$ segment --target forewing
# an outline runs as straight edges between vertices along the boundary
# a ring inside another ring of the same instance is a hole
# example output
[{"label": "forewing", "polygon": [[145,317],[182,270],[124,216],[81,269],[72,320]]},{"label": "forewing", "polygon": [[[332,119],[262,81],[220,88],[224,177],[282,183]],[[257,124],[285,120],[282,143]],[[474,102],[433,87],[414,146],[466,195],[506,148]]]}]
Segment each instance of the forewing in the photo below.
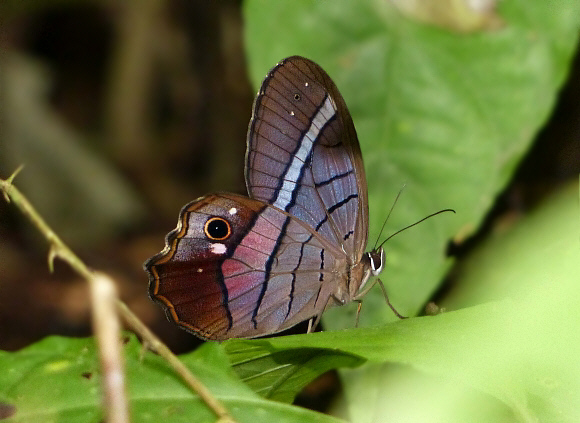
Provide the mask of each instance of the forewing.
[{"label": "forewing", "polygon": [[368,226],[367,188],[360,148],[352,119],[344,101],[334,83],[322,68],[310,60],[296,56],[284,60],[272,69],[264,81],[255,102],[253,116],[249,126],[246,162],[246,182],[250,196],[276,206],[303,221],[329,242],[345,251],[351,263],[358,263],[366,246]]}]

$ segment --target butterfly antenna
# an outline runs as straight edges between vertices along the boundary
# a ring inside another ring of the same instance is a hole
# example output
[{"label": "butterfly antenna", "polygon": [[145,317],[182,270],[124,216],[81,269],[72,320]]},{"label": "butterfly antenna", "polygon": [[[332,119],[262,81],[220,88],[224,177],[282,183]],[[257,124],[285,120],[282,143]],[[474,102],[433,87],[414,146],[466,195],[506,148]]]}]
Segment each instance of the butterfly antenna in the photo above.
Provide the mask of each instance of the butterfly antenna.
[{"label": "butterfly antenna", "polygon": [[396,197],[383,224],[380,231],[374,246],[373,250],[377,249],[378,240],[379,241],[386,224],[402,192],[406,186],[406,184],[403,184],[403,185],[396,196]]},{"label": "butterfly antenna", "polygon": [[455,210],[451,209],[445,209],[438,211],[427,216],[414,223],[407,226],[397,231],[388,237],[380,244],[378,248],[382,247],[383,244],[390,239],[396,235],[420,223],[432,217],[445,212],[451,212],[456,213]]}]

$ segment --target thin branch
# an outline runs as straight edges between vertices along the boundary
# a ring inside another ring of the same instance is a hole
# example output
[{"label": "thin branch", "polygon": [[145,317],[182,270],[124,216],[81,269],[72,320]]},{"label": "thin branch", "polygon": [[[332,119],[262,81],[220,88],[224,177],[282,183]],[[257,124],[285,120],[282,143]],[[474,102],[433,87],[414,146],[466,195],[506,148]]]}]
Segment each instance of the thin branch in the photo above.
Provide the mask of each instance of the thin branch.
[{"label": "thin branch", "polygon": [[220,419],[219,421],[224,423],[229,422],[235,422],[226,409],[211,393],[171,351],[156,335],[152,333],[146,325],[133,313],[128,308],[125,303],[119,300],[117,306],[121,314],[130,328],[142,338],[147,344],[148,348],[162,356],[181,377],[202,399],[215,413]]},{"label": "thin branch", "polygon": [[[7,202],[13,203],[32,223],[46,239],[49,244],[48,265],[52,272],[54,258],[58,257],[67,263],[81,276],[89,282],[92,286],[95,282],[96,273],[89,269],[49,226],[21,192],[13,184],[14,179],[21,167],[6,180],[0,179],[0,188]],[[154,351],[164,358],[192,389],[212,410],[218,417],[220,423],[235,422],[227,410],[210,392],[169,349],[161,340],[154,335],[122,301],[117,299],[117,311],[123,318],[131,329],[142,337],[143,341]],[[98,317],[94,315],[94,320]]]},{"label": "thin branch", "polygon": [[116,308],[116,304],[118,299],[116,287],[113,280],[108,276],[102,273],[95,273],[90,284],[93,319],[93,330],[98,343],[98,347],[101,365],[103,372],[104,399],[106,418],[107,423],[129,423],[129,409],[126,394],[124,365],[122,357],[121,328]]}]

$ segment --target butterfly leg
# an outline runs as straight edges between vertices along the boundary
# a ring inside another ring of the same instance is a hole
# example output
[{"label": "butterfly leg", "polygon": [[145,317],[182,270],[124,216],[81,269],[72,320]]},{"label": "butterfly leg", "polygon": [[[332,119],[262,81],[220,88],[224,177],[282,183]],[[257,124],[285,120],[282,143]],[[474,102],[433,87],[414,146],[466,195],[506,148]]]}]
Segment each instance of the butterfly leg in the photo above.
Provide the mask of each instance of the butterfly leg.
[{"label": "butterfly leg", "polygon": [[378,278],[377,277],[377,281],[381,288],[385,299],[387,304],[391,309],[396,316],[400,319],[406,319],[407,317],[400,314],[394,307],[391,303],[389,299],[385,288],[383,282]]},{"label": "butterfly leg", "polygon": [[361,300],[370,290],[377,282],[380,285],[383,295],[387,304],[398,318],[403,319],[408,318],[400,314],[394,307],[391,303],[383,283],[378,277],[374,281],[366,286],[363,291],[359,292],[352,300],[359,302],[359,305],[357,311],[357,323],[358,321],[358,313],[360,312],[361,304]]},{"label": "butterfly leg", "polygon": [[307,333],[311,333],[314,332],[320,321],[322,314],[322,312],[315,317],[313,317],[310,319],[309,320]]},{"label": "butterfly leg", "polygon": [[308,327],[307,333],[311,333],[314,332],[319,323],[320,323],[321,317],[324,312],[328,307],[331,299],[342,305],[343,303],[338,298],[333,295],[332,295],[327,298],[324,308],[322,312],[320,313],[315,317],[310,318],[309,322]]},{"label": "butterfly leg", "polygon": [[355,328],[358,327],[360,313],[362,306],[362,300],[360,299],[355,299],[354,302],[355,300],[358,304],[357,305],[357,310],[355,320]]}]

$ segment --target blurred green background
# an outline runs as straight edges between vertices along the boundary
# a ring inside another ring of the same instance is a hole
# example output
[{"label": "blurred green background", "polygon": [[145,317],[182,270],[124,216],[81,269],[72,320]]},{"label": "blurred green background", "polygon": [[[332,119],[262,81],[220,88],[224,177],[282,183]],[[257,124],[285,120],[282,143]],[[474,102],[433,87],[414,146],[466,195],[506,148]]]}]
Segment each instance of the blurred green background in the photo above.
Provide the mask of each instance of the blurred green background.
[{"label": "blurred green background", "polygon": [[[359,421],[418,421],[558,421],[575,421],[579,416],[570,405],[579,390],[580,364],[574,353],[578,347],[579,254],[578,175],[580,167],[580,61],[578,50],[580,5],[577,1],[487,1],[488,9],[471,11],[466,2],[336,1],[331,2],[138,0],[123,2],[93,1],[2,1],[0,52],[0,177],[7,178],[21,163],[26,166],[14,182],[69,245],[93,268],[107,271],[117,279],[123,300],[177,352],[189,351],[200,342],[167,322],[161,310],[148,300],[142,262],[162,248],[164,235],[175,226],[178,212],[184,203],[213,190],[244,193],[243,166],[246,134],[254,93],[269,69],[286,55],[301,54],[319,63],[335,81],[350,108],[362,148],[369,188],[370,239],[373,243],[398,190],[406,186],[387,226],[387,235],[441,208],[454,208],[458,214],[439,216],[387,242],[387,266],[382,278],[397,309],[408,316],[422,315],[431,300],[450,311],[441,320],[415,319],[388,326],[384,333],[338,345],[375,363],[343,374],[328,373],[301,393],[297,402]],[[44,242],[14,209],[2,201],[0,205],[0,349],[16,350],[50,334],[77,336],[90,334],[90,312],[87,286],[60,263],[54,275],[47,274]],[[372,291],[362,307],[361,327],[396,321],[377,289]],[[326,329],[353,328],[355,306],[332,309],[322,322]],[[451,311],[499,300],[497,308],[465,310],[467,317]],[[371,354],[364,346],[386,341],[392,342],[383,354]]]}]

